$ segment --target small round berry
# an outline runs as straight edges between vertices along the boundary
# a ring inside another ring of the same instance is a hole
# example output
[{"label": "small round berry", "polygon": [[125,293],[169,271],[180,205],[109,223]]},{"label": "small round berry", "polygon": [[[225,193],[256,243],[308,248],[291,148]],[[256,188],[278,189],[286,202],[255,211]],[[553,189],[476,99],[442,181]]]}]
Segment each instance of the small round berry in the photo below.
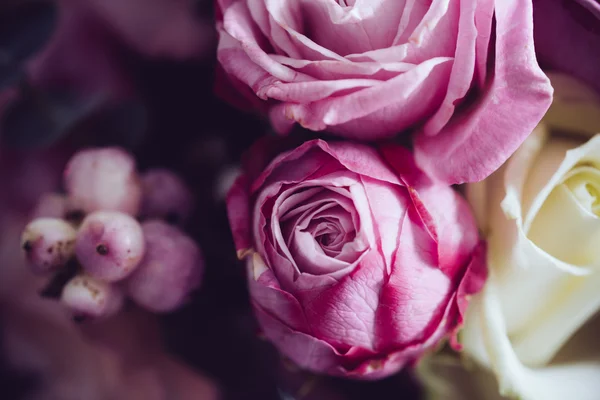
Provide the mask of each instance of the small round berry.
[{"label": "small round berry", "polygon": [[107,317],[115,314],[122,308],[124,296],[120,289],[111,283],[96,279],[88,275],[77,275],[66,284],[62,292],[60,301],[70,309],[75,317],[80,318],[92,318]]},{"label": "small round berry", "polygon": [[200,283],[204,266],[201,251],[194,241],[183,233],[177,228],[159,220],[153,220],[142,224],[146,245],[146,254],[138,267],[126,282],[127,293],[139,305],[151,311],[158,312],[166,312],[171,311],[183,305],[188,298],[191,291],[198,287]]},{"label": "small round berry", "polygon": [[74,245],[77,233],[73,227],[64,220],[56,218],[39,218],[34,220],[26,226],[21,238],[21,244],[32,271],[39,274],[53,271],[66,264],[68,260],[72,257],[74,250]]},{"label": "small round berry", "polygon": [[183,180],[174,173],[165,169],[152,169],[143,174],[141,178],[143,190],[143,195],[141,211],[141,215],[146,218],[159,218],[164,219],[175,225],[181,225],[186,221],[192,211],[193,201],[193,197],[191,192]]},{"label": "small round berry", "polygon": [[108,281],[118,281],[131,274],[143,257],[145,246],[143,234],[141,226],[134,218],[127,214],[114,211],[98,211],[88,215],[84,220],[78,232],[75,247],[76,256],[82,266],[91,276]]},{"label": "small round berry", "polygon": [[75,209],[80,209],[86,213],[103,210],[119,211],[133,215],[137,215],[141,203],[142,189],[136,169],[136,164],[134,158],[122,149],[116,148],[100,148],[80,151],[73,156],[67,165],[64,174],[65,187],[72,205]]}]

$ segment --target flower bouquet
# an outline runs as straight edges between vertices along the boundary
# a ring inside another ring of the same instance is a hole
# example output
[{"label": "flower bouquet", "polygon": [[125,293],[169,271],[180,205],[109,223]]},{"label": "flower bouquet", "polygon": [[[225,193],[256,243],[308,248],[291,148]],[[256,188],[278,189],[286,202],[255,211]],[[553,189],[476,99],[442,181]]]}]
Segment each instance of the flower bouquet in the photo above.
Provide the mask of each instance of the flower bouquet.
[{"label": "flower bouquet", "polygon": [[592,0],[217,0],[8,0],[0,6],[0,302],[0,372],[6,398],[62,400],[89,399],[393,399],[489,400],[600,400],[600,318],[600,254],[595,241],[600,230],[600,4]]}]

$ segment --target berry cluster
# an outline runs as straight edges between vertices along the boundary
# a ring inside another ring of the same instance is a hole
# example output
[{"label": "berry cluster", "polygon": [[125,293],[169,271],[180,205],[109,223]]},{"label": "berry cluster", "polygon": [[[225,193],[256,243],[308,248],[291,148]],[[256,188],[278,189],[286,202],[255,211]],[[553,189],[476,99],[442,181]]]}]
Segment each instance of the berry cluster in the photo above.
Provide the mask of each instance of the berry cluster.
[{"label": "berry cluster", "polygon": [[181,306],[200,283],[203,267],[202,253],[196,243],[179,228],[190,215],[193,202],[191,192],[177,175],[165,169],[152,169],[139,176],[134,158],[122,149],[115,148],[81,150],[70,159],[64,172],[65,194],[50,193],[42,197],[34,213],[34,220],[27,225],[22,235],[22,246],[33,273],[49,275],[51,279],[42,294],[51,297],[57,297],[73,314],[76,319],[107,317],[119,311],[127,296],[139,305],[153,312],[169,312]]}]

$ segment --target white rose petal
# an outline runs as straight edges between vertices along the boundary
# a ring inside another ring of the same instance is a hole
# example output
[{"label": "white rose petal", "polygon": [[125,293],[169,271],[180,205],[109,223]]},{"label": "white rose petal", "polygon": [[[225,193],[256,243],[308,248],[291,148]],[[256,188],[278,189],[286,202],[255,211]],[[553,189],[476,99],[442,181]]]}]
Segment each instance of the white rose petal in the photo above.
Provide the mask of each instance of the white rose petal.
[{"label": "white rose petal", "polygon": [[[468,373],[466,368],[447,360],[441,363],[436,355],[424,361],[420,374],[425,380],[431,399],[479,399],[516,398],[522,400],[600,400],[600,317],[589,323],[600,309],[600,165],[600,135],[592,136],[600,131],[600,97],[569,77],[551,76],[556,91],[553,106],[540,125],[503,167],[483,182],[467,187],[467,196],[473,207],[479,226],[488,240],[489,278],[483,291],[472,299],[459,340],[464,348],[463,359],[474,361],[476,373]],[[462,384],[479,389],[477,396],[468,391],[455,389]],[[555,135],[559,132],[569,131],[581,135],[566,138]],[[490,386],[490,379],[480,379],[486,372],[496,380],[496,387]],[[583,337],[580,330],[585,324],[588,333]],[[430,381],[432,371],[437,371],[438,378]]]}]

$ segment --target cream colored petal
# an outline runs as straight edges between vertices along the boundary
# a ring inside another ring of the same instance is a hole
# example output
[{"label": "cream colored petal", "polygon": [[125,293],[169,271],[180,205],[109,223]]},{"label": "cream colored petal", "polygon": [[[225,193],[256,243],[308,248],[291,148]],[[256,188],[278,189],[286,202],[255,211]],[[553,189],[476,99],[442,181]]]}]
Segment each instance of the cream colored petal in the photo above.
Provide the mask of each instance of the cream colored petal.
[{"label": "cream colored petal", "polygon": [[544,203],[533,222],[529,231],[528,238],[539,248],[562,262],[577,266],[600,267],[600,247],[598,243],[600,236],[600,218],[582,206],[579,201],[564,183],[553,190]]},{"label": "cream colored petal", "polygon": [[[544,125],[539,125],[525,141],[507,162],[504,172],[504,185],[506,192],[506,197],[501,206],[508,218],[517,220],[519,223],[523,220],[522,200],[527,178],[535,162],[537,157],[548,139],[549,132]],[[507,202],[506,198],[511,198],[510,202]]]},{"label": "cream colored petal", "polygon": [[567,399],[586,400],[597,400],[600,387],[598,381],[600,377],[600,363],[580,363],[559,365],[533,370],[527,370],[523,376],[524,384],[530,388],[525,392],[514,392],[510,395],[502,396],[492,373],[480,367],[468,368],[461,364],[459,359],[446,354],[441,354],[426,358],[419,363],[416,370],[417,376],[423,387],[426,400],[506,400],[510,399],[527,400],[563,400]]},{"label": "cream colored petal", "polygon": [[[504,310],[510,317],[507,323],[511,332],[520,329],[528,320],[530,315],[543,306],[543,299],[549,294],[565,272],[576,275],[584,275],[590,272],[585,268],[571,265],[553,257],[529,240],[523,226],[523,210],[521,206],[526,184],[526,173],[531,170],[532,164],[539,158],[541,149],[546,142],[546,132],[541,128],[536,131],[513,156],[505,166],[504,177],[505,196],[500,206],[490,202],[492,208],[501,207],[505,215],[493,219],[491,225],[491,233],[488,239],[490,251],[488,259],[490,267],[494,272]],[[538,192],[535,202],[542,204],[555,185],[551,183],[546,185],[539,185],[543,186]],[[523,305],[521,299],[531,297],[531,293],[536,293],[535,297]],[[559,182],[560,176],[555,172],[550,179]]]},{"label": "cream colored petal", "polygon": [[[523,229],[527,232],[537,213],[543,204],[546,198],[557,185],[562,182],[569,171],[579,163],[588,162],[596,164],[600,166],[600,135],[596,135],[587,142],[580,146],[567,151],[562,162],[556,171],[548,181],[547,185],[541,190],[538,193],[532,201],[523,222]],[[507,193],[510,186],[516,186],[507,177]]]},{"label": "cream colored petal", "polygon": [[600,359],[596,363],[576,363],[552,366],[535,370],[529,370],[524,384],[528,385],[526,393],[522,396],[522,400],[563,400],[567,399],[588,400],[597,400],[600,392]]},{"label": "cream colored petal", "polygon": [[493,282],[489,282],[481,293],[481,305],[480,314],[478,320],[478,327],[482,336],[483,342],[489,358],[489,366],[496,376],[498,382],[500,394],[504,396],[523,396],[526,392],[527,385],[524,383],[527,373],[526,369],[520,362],[513,350],[512,345],[508,337],[502,307],[496,294],[497,292]]},{"label": "cream colored petal", "polygon": [[[542,365],[548,362],[560,348],[600,307],[600,297],[597,293],[600,282],[600,248],[597,244],[600,233],[600,219],[581,206],[573,194],[565,184],[561,184],[551,193],[538,214],[530,231],[529,238],[541,248],[563,261],[577,265],[594,265],[593,273],[587,276],[574,276],[567,274],[560,276],[553,274],[553,281],[548,280],[549,276],[540,271],[540,275],[524,278],[539,282],[540,277],[545,284],[541,291],[532,292],[537,309],[517,331],[511,331],[516,350],[521,360],[531,365]],[[522,310],[523,306],[513,302],[513,306]],[[511,309],[504,310],[510,316]],[[516,295],[511,292],[509,296]]]},{"label": "cream colored petal", "polygon": [[568,188],[577,200],[578,204],[589,213],[596,216],[600,216],[600,169],[596,166],[590,163],[589,165],[580,165],[574,168],[565,176],[564,183]]},{"label": "cream colored petal", "polygon": [[[532,242],[527,232],[528,228],[524,225],[520,200],[523,192],[523,181],[518,171],[527,170],[534,146],[541,143],[535,136],[533,141],[529,139],[526,144],[530,146],[526,151],[519,150],[506,166],[505,181],[507,194],[501,205],[512,224],[508,225],[505,220],[495,220],[492,225],[492,234],[489,238],[490,247],[489,266],[495,271],[502,305],[506,315],[510,316],[507,321],[510,332],[520,332],[532,315],[539,312],[543,308],[545,299],[556,290],[565,273],[575,275],[586,275],[593,271],[595,262],[571,264],[576,261],[573,257],[566,257],[564,253],[568,254],[569,246],[546,245],[536,237],[535,231]],[[534,199],[528,213],[532,223],[543,205],[556,185],[560,184],[571,168],[579,162],[589,159],[595,160],[595,154],[600,154],[600,137],[596,136],[584,145],[567,152],[565,158],[558,168],[553,165],[548,170],[556,169],[549,180],[548,184],[542,188]],[[559,229],[547,226],[536,231],[545,231],[547,238],[559,237],[559,233],[573,220],[573,215],[567,216],[559,204],[556,212],[549,212],[540,219],[558,220]],[[592,220],[592,225],[590,230],[583,225],[572,227],[576,232],[578,228],[583,236],[594,236],[595,224]],[[596,259],[592,238],[581,243],[589,244],[587,261]],[[539,159],[544,158],[553,151],[540,153]],[[581,256],[582,252],[576,251],[569,255]],[[520,299],[533,297],[524,304]],[[552,163],[548,161],[542,164],[547,166]],[[561,220],[561,215],[570,221]],[[550,255],[546,250],[553,249]],[[562,254],[556,250],[562,248]],[[582,237],[577,235],[578,241]]]},{"label": "cream colored petal", "polygon": [[[567,152],[583,144],[582,142],[577,140],[551,137],[544,145],[535,159],[534,164],[528,172],[527,178],[524,186],[521,201],[523,218],[527,220],[534,217],[545,198],[551,191],[552,187],[548,187],[563,162]],[[536,200],[536,208],[532,208],[532,203]]]},{"label": "cream colored petal", "polygon": [[[532,153],[537,153],[543,142],[536,136],[531,136],[515,154],[508,163],[505,174],[506,197],[502,201],[501,206],[507,218],[515,221],[518,233],[516,241],[509,244],[513,250],[509,255],[500,255],[503,259],[502,271],[506,268],[526,268],[533,263],[549,262],[557,268],[576,275],[582,275],[590,273],[589,269],[565,263],[553,257],[542,250],[527,238],[527,233],[533,220],[551,192],[561,181],[565,175],[575,164],[591,154],[596,153],[600,155],[600,136],[596,136],[584,145],[567,152],[564,160],[549,181],[547,185],[543,187],[534,199],[525,219],[524,217],[521,202],[523,195],[525,180],[521,171],[531,169]],[[496,243],[491,243],[492,248],[496,248]]]},{"label": "cream colored petal", "polygon": [[600,286],[600,273],[596,273],[591,276],[585,277],[571,277],[562,281],[554,294],[548,298],[544,308],[538,313],[532,316],[529,324],[521,335],[517,335],[513,337],[514,348],[522,362],[532,366],[547,364],[573,335],[579,329],[600,309],[600,297],[597,290]]},{"label": "cream colored petal", "polygon": [[[494,235],[490,237],[490,247],[497,250],[490,253],[489,262],[491,268],[494,272],[495,282],[498,288],[500,302],[507,319],[508,330],[512,333],[523,332],[531,322],[531,316],[539,314],[546,307],[547,299],[552,297],[565,281],[573,276],[588,276],[594,270],[594,266],[578,266],[570,263],[576,259],[565,255],[581,255],[581,252],[569,253],[569,243],[560,247],[551,241],[558,236],[557,229],[567,229],[568,223],[563,221],[564,226],[557,228],[560,224],[551,224],[552,221],[561,221],[561,215],[570,221],[577,220],[573,215],[577,215],[578,207],[560,200],[553,201],[554,194],[540,216],[546,220],[546,224],[539,223],[533,233],[533,242],[516,223],[512,232],[516,232],[517,239],[506,238],[511,231],[506,229],[503,236]],[[596,232],[598,225],[593,219],[591,229],[586,229],[585,225],[575,226],[571,229],[578,233]],[[594,249],[592,239],[580,243],[588,244],[587,249]],[[560,212],[554,212],[550,206],[556,203],[559,209],[563,207]],[[580,235],[573,235],[578,240],[582,239]],[[553,253],[549,254],[545,249],[552,249]],[[566,214],[568,210],[574,211],[571,215]],[[511,201],[508,195],[504,202]],[[548,215],[554,219],[548,221]],[[563,249],[562,254],[556,249]],[[550,235],[542,237],[542,233]],[[551,353],[557,350],[553,347]],[[560,259],[555,256],[564,257]]]},{"label": "cream colored petal", "polygon": [[465,195],[470,205],[476,220],[478,226],[480,230],[485,235],[487,234],[489,225],[489,217],[490,209],[489,211],[490,192],[492,188],[490,181],[492,177],[491,176],[486,179],[479,182],[465,185]]},{"label": "cream colored petal", "polygon": [[521,205],[525,183],[530,170],[547,139],[548,133],[543,126],[539,126],[510,159],[497,173],[500,179],[494,174],[495,180],[489,184],[490,194],[487,199],[489,214],[489,258],[499,262],[492,262],[492,268],[498,267],[500,276],[506,268],[515,263],[511,259],[511,251],[521,239],[518,234],[518,227],[522,225],[523,213]]},{"label": "cream colored petal", "polygon": [[483,313],[483,298],[481,292],[480,294],[473,296],[470,302],[465,319],[464,324],[459,334],[459,341],[462,345],[464,354],[468,356],[469,359],[473,359],[479,364],[489,367],[491,363],[481,332],[481,320]]},{"label": "cream colored petal", "polygon": [[[501,306],[497,294],[497,289],[492,282],[488,282],[485,289],[480,295],[481,306],[477,317],[473,320],[478,322],[480,335],[482,336],[489,359],[489,364],[498,381],[499,393],[505,396],[526,400],[563,400],[569,398],[581,400],[596,400],[600,389],[600,358],[595,362],[563,364],[534,369],[525,366],[514,351],[512,343],[508,336]],[[471,349],[466,337],[462,337],[463,343],[467,352]]]},{"label": "cream colored petal", "polygon": [[[552,138],[548,143],[548,130],[540,125],[500,171],[481,184],[467,187],[467,195],[483,231],[488,234],[489,248],[490,278],[483,292],[473,298],[460,339],[466,353],[479,364],[491,368],[498,381],[498,391],[482,384],[477,373],[466,374],[456,362],[435,356],[428,359],[423,376],[431,399],[499,399],[498,393],[523,400],[560,400],[568,398],[580,400],[597,400],[600,392],[600,354],[595,355],[592,362],[571,363],[582,359],[565,357],[563,349],[573,347],[569,340],[600,307],[600,296],[595,295],[600,285],[600,274],[596,265],[600,257],[593,244],[596,240],[597,220],[592,213],[595,200],[585,197],[581,182],[563,184],[572,169],[583,162],[600,166],[600,140],[598,135],[580,147],[576,140]],[[596,94],[564,77],[554,78],[555,102],[544,122],[551,129],[580,130],[587,135],[600,132],[600,103]],[[558,359],[569,362],[545,367],[561,348]],[[474,397],[473,387],[486,388],[482,397]],[[599,328],[588,349],[597,342]],[[504,184],[497,185],[499,173],[504,180]]]}]

